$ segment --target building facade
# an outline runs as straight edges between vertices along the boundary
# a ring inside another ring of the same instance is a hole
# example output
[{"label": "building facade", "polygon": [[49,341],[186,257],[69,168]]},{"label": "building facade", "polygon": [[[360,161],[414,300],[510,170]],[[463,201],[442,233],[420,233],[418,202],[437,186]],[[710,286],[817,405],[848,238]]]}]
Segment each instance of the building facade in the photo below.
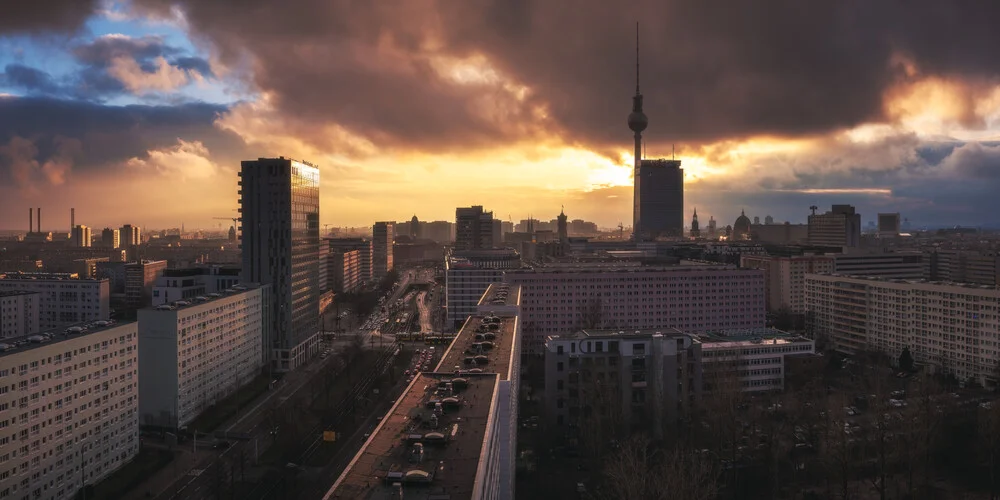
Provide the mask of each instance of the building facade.
[{"label": "building facade", "polygon": [[936,249],[923,254],[924,273],[923,277],[928,280],[970,283],[994,286],[1000,285],[1000,253],[993,251]]},{"label": "building facade", "polygon": [[459,250],[472,250],[493,248],[494,236],[493,211],[485,212],[482,206],[456,208],[455,237],[454,249]]},{"label": "building facade", "polygon": [[261,159],[242,162],[240,178],[242,273],[242,282],[271,284],[273,324],[266,332],[272,336],[264,339],[264,349],[276,371],[295,370],[318,353],[320,333],[319,311],[320,305],[318,251],[319,239],[319,169],[311,164],[284,158]]},{"label": "building facade", "polygon": [[141,230],[138,226],[134,226],[130,224],[125,224],[119,229],[120,241],[121,246],[126,247],[137,246],[142,243],[142,239]]},{"label": "building facade", "polygon": [[815,345],[812,339],[768,328],[716,332],[698,335],[701,345],[701,357],[705,381],[704,392],[709,393],[715,390],[727,390],[724,385],[732,384],[745,392],[784,390],[787,372],[787,359],[794,356],[810,356],[815,354]]},{"label": "building facade", "polygon": [[804,295],[805,275],[811,273],[825,273],[834,271],[835,256],[819,255],[808,255],[783,257],[766,255],[740,255],[740,267],[748,269],[759,269],[764,272],[766,305],[768,311],[773,313],[784,312],[792,314],[803,314],[805,310]]},{"label": "building facade", "polygon": [[[329,248],[329,255],[332,259],[334,255],[356,250],[358,251],[360,269],[359,269],[361,285],[372,280],[372,269],[373,253],[371,240],[360,238],[330,238],[325,240]],[[328,271],[332,273],[332,269],[328,262]]]},{"label": "building facade", "polygon": [[91,321],[108,320],[110,316],[110,295],[108,279],[77,279],[76,275],[68,274],[38,273],[8,273],[0,275],[0,291],[20,291],[37,292],[39,296],[39,330],[49,330],[73,324]]},{"label": "building facade", "polygon": [[50,334],[18,338],[19,345],[9,339],[0,349],[0,406],[0,426],[4,435],[0,437],[0,497],[57,500],[74,498],[84,485],[93,485],[128,463],[137,455],[140,445],[138,423],[138,332],[136,323],[115,324],[111,322],[98,321]]},{"label": "building facade", "polygon": [[149,261],[145,260],[124,264],[124,291],[126,304],[132,307],[145,307],[152,304],[152,292],[154,284],[158,278],[162,276],[167,267],[167,261],[163,260],[157,261]]},{"label": "building facade", "polygon": [[111,249],[116,249],[121,247],[120,233],[119,229],[105,228],[102,230],[101,243],[103,247]]},{"label": "building facade", "polygon": [[582,410],[588,405],[594,413],[617,414],[623,434],[642,430],[650,432],[658,439],[663,436],[668,423],[676,422],[680,415],[700,398],[702,383],[700,343],[689,335],[673,329],[657,330],[587,330],[547,337],[544,346],[545,370],[545,414],[550,423],[558,428],[577,428],[584,432],[589,423]]},{"label": "building facade", "polygon": [[475,314],[478,302],[491,284],[503,281],[505,271],[519,268],[521,264],[520,254],[510,249],[493,249],[472,251],[456,252],[445,258],[445,272],[447,323],[450,328],[457,329],[463,324],[469,316]]},{"label": "building facade", "polygon": [[636,201],[637,215],[633,232],[637,241],[649,241],[661,237],[684,237],[684,178],[680,160],[654,159],[642,159],[639,166],[636,192],[640,198]]},{"label": "building facade", "polygon": [[30,291],[11,290],[7,291],[0,291],[0,339],[30,335],[39,331],[40,301],[40,293]]},{"label": "building facade", "polygon": [[92,237],[92,232],[90,227],[83,225],[77,225],[72,228],[71,237],[71,245],[74,247],[87,248],[91,247]]},{"label": "building facade", "polygon": [[376,222],[373,228],[373,236],[371,244],[372,250],[372,279],[378,281],[385,277],[394,268],[393,255],[393,246],[395,238],[395,227],[393,222]]},{"label": "building facade", "polygon": [[856,248],[860,246],[861,238],[861,217],[852,205],[833,205],[830,211],[823,214],[813,214],[808,216],[808,241],[810,245]]},{"label": "building facade", "polygon": [[268,285],[262,287],[237,285],[227,291],[196,297],[188,301],[179,301],[139,311],[139,383],[140,394],[139,413],[141,425],[174,429],[184,427],[205,410],[232,394],[258,376],[264,364],[263,333],[270,315]]},{"label": "building facade", "polygon": [[350,250],[350,251],[331,253],[328,258],[328,282],[331,284],[330,289],[337,293],[353,293],[359,291],[363,285],[362,274],[362,267],[361,250]]},{"label": "building facade", "polygon": [[222,292],[240,283],[240,268],[217,265],[180,269],[166,269],[163,274],[154,283],[152,291],[152,306],[167,304],[177,301],[194,299],[195,297]]},{"label": "building facade", "polygon": [[806,302],[812,329],[817,338],[826,338],[837,350],[848,353],[859,353],[867,350],[882,352],[896,360],[904,348],[908,347],[914,360],[939,373],[952,374],[962,381],[972,379],[988,387],[997,385],[997,367],[1000,362],[1000,291],[993,286],[834,275],[809,275],[806,279]]},{"label": "building facade", "polygon": [[715,265],[638,266],[583,264],[578,266],[556,266],[507,271],[504,278],[507,283],[520,285],[522,293],[521,316],[524,326],[524,351],[542,355],[546,336],[563,334],[584,328],[635,330],[677,329],[685,332],[696,333],[718,330],[765,327],[765,280],[763,271]]},{"label": "building facade", "polygon": [[837,274],[848,275],[875,276],[900,279],[921,279],[924,273],[923,256],[920,252],[853,252],[836,255],[833,272]]}]

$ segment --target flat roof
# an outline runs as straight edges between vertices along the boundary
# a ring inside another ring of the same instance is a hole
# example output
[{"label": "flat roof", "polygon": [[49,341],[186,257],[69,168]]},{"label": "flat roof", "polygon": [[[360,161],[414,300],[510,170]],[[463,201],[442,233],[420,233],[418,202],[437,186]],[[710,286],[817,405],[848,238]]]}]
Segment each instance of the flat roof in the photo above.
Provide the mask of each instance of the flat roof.
[{"label": "flat roof", "polygon": [[511,270],[506,272],[513,274],[530,274],[579,273],[593,273],[614,272],[637,273],[670,272],[689,272],[722,271],[748,272],[759,273],[759,269],[746,269],[724,264],[705,264],[688,261],[682,261],[675,265],[655,265],[651,266],[622,263],[594,264],[583,263],[579,266],[568,267],[547,267],[543,265],[530,268]]},{"label": "flat roof", "polygon": [[[208,293],[202,296],[195,297],[174,301],[169,304],[163,304],[156,306],[143,307],[142,311],[164,312],[175,311],[206,304],[225,298],[257,289],[261,286],[255,284],[239,284],[220,292]],[[160,288],[171,288],[169,287],[157,287]]]},{"label": "flat roof", "polygon": [[549,336],[548,339],[553,340],[609,339],[634,339],[647,338],[657,334],[673,337],[689,335],[684,332],[675,328],[660,328],[658,329],[589,329],[579,330],[571,333]]},{"label": "flat roof", "polygon": [[0,290],[0,297],[5,297],[23,295],[37,294],[40,293],[36,291],[24,290]]},{"label": "flat roof", "polygon": [[0,280],[27,280],[50,281],[69,281],[90,282],[107,281],[107,279],[94,279],[80,278],[78,273],[68,273],[14,272],[8,272],[4,273],[0,273]]},{"label": "flat roof", "polygon": [[520,293],[521,287],[518,285],[512,285],[502,282],[490,284],[486,291],[481,298],[478,304],[479,306],[490,305],[495,305],[516,306],[520,304]]},{"label": "flat roof", "polygon": [[750,328],[746,329],[722,330],[691,334],[702,342],[703,348],[723,348],[735,346],[765,345],[782,345],[805,342],[812,342],[812,340],[800,335],[787,332],[773,328]]},{"label": "flat roof", "polygon": [[[41,347],[59,343],[59,342],[88,336],[122,326],[137,323],[133,321],[118,322],[114,320],[96,320],[88,322],[69,325],[55,329],[47,329],[37,333],[23,336],[0,339],[0,345],[9,346],[0,350],[0,358],[23,353]],[[43,338],[46,333],[51,334],[49,338],[41,342],[33,342],[29,340],[34,337]],[[67,333],[75,328],[82,328],[82,332],[73,334]]]},{"label": "flat roof", "polygon": [[[513,316],[472,316],[466,322],[446,351],[434,372],[420,372],[413,380],[324,498],[341,499],[385,500],[402,498],[424,500],[455,500],[472,498],[482,451],[489,427],[493,401],[498,382],[509,379],[517,318]],[[493,348],[485,351],[474,350],[473,345],[484,342],[488,334],[494,334]],[[436,401],[442,403],[441,413],[433,425]],[[479,363],[465,364],[466,358],[473,360],[473,356],[484,356]],[[422,446],[423,454],[415,452],[418,442]],[[480,369],[482,373],[471,373],[469,369]]]}]

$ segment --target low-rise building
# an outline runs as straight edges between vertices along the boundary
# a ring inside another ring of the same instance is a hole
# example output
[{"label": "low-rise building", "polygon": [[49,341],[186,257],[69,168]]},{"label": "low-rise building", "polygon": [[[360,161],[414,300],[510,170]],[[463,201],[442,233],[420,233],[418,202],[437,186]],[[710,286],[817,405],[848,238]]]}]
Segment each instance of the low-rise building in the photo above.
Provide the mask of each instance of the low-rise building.
[{"label": "low-rise building", "polygon": [[263,331],[270,322],[268,287],[237,285],[227,291],[139,310],[140,414],[142,425],[163,428],[182,428],[207,408],[234,393],[257,376],[264,365]]},{"label": "low-rise building", "polygon": [[39,332],[40,293],[36,292],[19,290],[11,290],[9,291],[0,291],[0,338],[19,337]]},{"label": "low-rise building", "polygon": [[708,393],[719,388],[718,385],[730,382],[742,391],[753,392],[758,391],[781,390],[785,388],[788,358],[796,356],[810,356],[815,354],[814,340],[769,328],[713,332],[696,335],[701,344],[702,369],[705,375],[704,391]]},{"label": "low-rise building", "polygon": [[138,407],[138,335],[136,322],[118,324],[107,321],[97,321],[60,330],[5,340],[0,345],[0,430],[0,497],[51,500],[74,498],[85,485],[95,484],[129,462],[139,452]]},{"label": "low-rise building", "polygon": [[79,279],[77,274],[31,273],[0,273],[0,291],[27,291],[39,293],[39,330],[54,329],[77,323],[110,319],[110,300],[109,283],[107,279]]}]

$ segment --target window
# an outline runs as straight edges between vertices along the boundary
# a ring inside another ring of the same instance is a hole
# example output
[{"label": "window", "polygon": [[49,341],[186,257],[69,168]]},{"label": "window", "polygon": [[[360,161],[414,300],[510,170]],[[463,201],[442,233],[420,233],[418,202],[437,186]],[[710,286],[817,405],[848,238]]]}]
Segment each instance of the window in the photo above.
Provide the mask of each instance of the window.
[{"label": "window", "polygon": [[557,371],[560,372],[564,371],[564,367],[563,362],[558,362],[557,365]]},{"label": "window", "polygon": [[557,348],[557,354],[560,355],[564,354],[564,349],[562,345],[558,345]]}]

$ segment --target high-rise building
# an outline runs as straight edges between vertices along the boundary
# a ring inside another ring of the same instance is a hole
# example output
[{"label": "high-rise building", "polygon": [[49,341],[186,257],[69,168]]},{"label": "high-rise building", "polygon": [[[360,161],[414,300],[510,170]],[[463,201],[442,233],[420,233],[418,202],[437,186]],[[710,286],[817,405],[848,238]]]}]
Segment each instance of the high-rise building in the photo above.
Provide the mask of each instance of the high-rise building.
[{"label": "high-rise building", "polygon": [[764,272],[766,305],[768,311],[773,313],[784,312],[792,314],[803,314],[805,310],[804,295],[805,275],[809,273],[819,273],[832,272],[835,264],[835,257],[831,255],[808,255],[786,256],[756,255],[740,255],[740,267],[748,269],[759,269]]},{"label": "high-rise building", "polygon": [[493,212],[485,212],[481,205],[456,209],[456,221],[455,250],[470,250],[494,248],[494,237]]},{"label": "high-rise building", "polygon": [[72,228],[71,239],[71,245],[74,247],[91,247],[92,236],[92,232],[90,227],[83,225],[77,225]]},{"label": "high-rise building", "polygon": [[860,246],[861,236],[861,216],[856,211],[854,206],[841,204],[832,206],[832,209],[824,214],[813,214],[808,216],[808,240],[810,245],[850,248],[856,248]]},{"label": "high-rise building", "polygon": [[121,246],[127,247],[140,245],[142,243],[141,230],[138,226],[133,226],[130,224],[125,224],[119,229]]},{"label": "high-rise building", "polygon": [[152,305],[152,292],[155,281],[162,275],[167,267],[167,260],[156,261],[143,260],[124,264],[124,291],[126,304],[132,307],[145,307]]},{"label": "high-rise building", "polygon": [[924,254],[923,259],[924,272],[923,277],[933,281],[945,281],[963,283],[970,283],[993,286],[1000,284],[1000,253],[993,251],[935,249]]},{"label": "high-rise building", "polygon": [[900,219],[900,213],[878,213],[878,236],[884,238],[889,238],[899,236],[901,227]]},{"label": "high-rise building", "polygon": [[75,499],[83,487],[97,483],[131,461],[139,452],[137,322],[118,324],[112,322],[98,321],[47,334],[39,334],[16,339],[25,343],[6,342],[0,353],[0,364],[4,389],[13,385],[14,389],[0,391],[0,407],[7,410],[0,415],[3,434],[0,438],[0,458],[4,463],[0,472],[0,495],[11,498],[52,499]]},{"label": "high-rise building", "polygon": [[106,248],[116,249],[121,247],[120,234],[120,229],[104,228],[102,231],[101,240],[102,246]]},{"label": "high-rise building", "polygon": [[899,279],[920,279],[924,277],[923,255],[917,251],[883,252],[854,251],[835,255],[833,273],[844,275],[871,276]]},{"label": "high-rise building", "polygon": [[447,221],[433,221],[429,222],[424,222],[422,226],[423,237],[434,241],[440,244],[447,244],[454,241],[454,223]]},{"label": "high-rise building", "polygon": [[373,280],[378,281],[385,277],[394,268],[393,255],[393,246],[395,238],[395,227],[393,222],[376,222],[373,227],[372,250],[372,266]]},{"label": "high-rise building", "polygon": [[875,351],[884,353],[891,359],[898,359],[903,349],[908,348],[915,361],[930,368],[933,372],[954,375],[959,380],[973,379],[988,388],[996,388],[999,376],[1000,350],[995,340],[1000,326],[1000,291],[992,286],[930,282],[882,278],[811,274],[806,277],[805,302],[810,326],[816,337],[828,340],[836,350],[848,353]]},{"label": "high-rise building", "polygon": [[445,266],[447,322],[449,329],[461,326],[469,316],[476,313],[479,300],[491,284],[503,281],[505,271],[521,267],[521,256],[517,251],[510,249],[488,249],[490,250],[458,251],[446,257]]},{"label": "high-rise building", "polygon": [[359,291],[365,281],[362,279],[361,250],[351,250],[346,252],[331,253],[328,260],[328,271],[330,275],[328,279],[331,289],[336,293],[351,293]]},{"label": "high-rise building", "polygon": [[241,223],[243,270],[242,281],[248,283],[271,284],[273,326],[265,333],[264,348],[273,369],[280,371],[293,370],[307,362],[318,351],[320,294],[319,283],[319,169],[314,165],[282,157],[243,161],[240,176]]},{"label": "high-rise building", "polygon": [[[325,240],[329,248],[329,254],[328,258],[336,258],[335,255],[357,250],[358,251],[359,265],[359,278],[362,284],[369,282],[372,278],[373,247],[371,241],[363,238],[329,238]],[[336,265],[328,261],[328,273],[335,272]],[[328,274],[328,281],[330,277]]]},{"label": "high-rise building", "polygon": [[269,318],[269,286],[249,286],[237,285],[227,291],[143,309],[138,312],[139,334],[139,415],[143,425],[174,429],[184,427],[205,410],[232,394],[257,376],[264,362],[262,338],[265,324]]},{"label": "high-rise building", "polygon": [[110,313],[110,298],[109,281],[105,279],[79,279],[76,274],[38,273],[0,273],[0,291],[26,291],[39,293],[39,329],[43,331],[89,321],[108,320]]},{"label": "high-rise building", "polygon": [[25,336],[39,331],[40,299],[41,293],[21,290],[9,290],[0,292],[0,339]]},{"label": "high-rise building", "polygon": [[568,243],[569,234],[568,229],[568,218],[564,212],[562,208],[560,213],[557,217],[557,228],[559,241],[564,244]]}]

